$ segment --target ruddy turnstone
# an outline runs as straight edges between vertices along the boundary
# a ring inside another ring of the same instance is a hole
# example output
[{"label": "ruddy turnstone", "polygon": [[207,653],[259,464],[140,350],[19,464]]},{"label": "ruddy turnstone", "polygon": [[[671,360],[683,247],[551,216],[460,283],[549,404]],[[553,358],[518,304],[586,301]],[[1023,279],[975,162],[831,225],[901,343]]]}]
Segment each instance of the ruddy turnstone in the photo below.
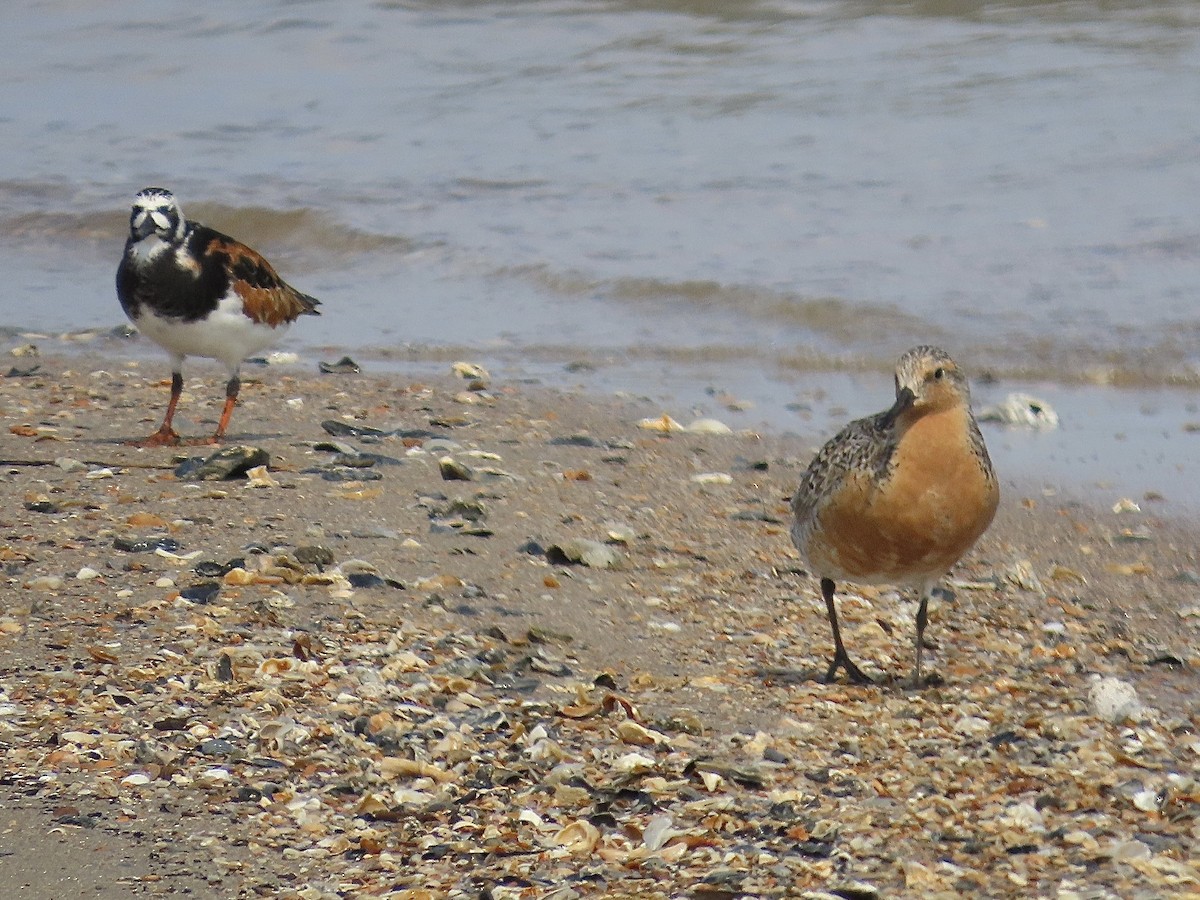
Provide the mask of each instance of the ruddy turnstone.
[{"label": "ruddy turnstone", "polygon": [[921,345],[903,354],[895,371],[896,400],[890,410],[849,423],[813,459],[793,499],[791,537],[809,571],[818,578],[833,633],[834,657],[824,678],[829,682],[841,667],[856,684],[872,681],[848,657],[841,637],[834,600],[835,581],[917,588],[920,599],[916,620],[914,684],[921,684],[922,648],[929,596],[940,578],[975,544],[991,523],[999,501],[998,484],[983,439],[970,408],[969,388],[964,373],[944,350]]},{"label": "ruddy turnstone", "polygon": [[266,259],[246,245],[207,226],[186,219],[172,192],[152,186],[137,193],[132,208],[129,234],[115,280],[121,306],[138,330],[168,352],[172,365],[171,395],[161,428],[147,438],[132,443],[139,446],[176,445],[181,440],[171,425],[182,390],[182,361],[189,356],[212,358],[224,364],[229,374],[224,407],[215,432],[205,443],[218,443],[226,432],[240,389],[239,369],[245,359],[277,342],[300,315],[318,315],[318,301],[286,284]]}]

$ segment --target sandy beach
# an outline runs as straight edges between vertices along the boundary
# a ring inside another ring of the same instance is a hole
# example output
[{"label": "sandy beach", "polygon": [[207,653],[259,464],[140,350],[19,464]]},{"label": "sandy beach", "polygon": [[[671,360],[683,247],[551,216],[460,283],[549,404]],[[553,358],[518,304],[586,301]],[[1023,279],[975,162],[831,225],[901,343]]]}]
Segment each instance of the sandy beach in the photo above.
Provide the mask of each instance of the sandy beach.
[{"label": "sandy beach", "polygon": [[[4,600],[0,608],[0,895],[36,898],[161,896],[477,898],[670,897],[1200,897],[1200,713],[1196,705],[1200,626],[1195,529],[1153,496],[1118,505],[1045,494],[1006,480],[996,523],[947,581],[927,631],[933,685],[911,690],[913,600],[886,590],[847,589],[839,611],[850,654],[880,683],[866,687],[819,683],[832,648],[823,606],[787,537],[787,501],[817,444],[693,424],[686,410],[497,380],[462,367],[422,381],[370,374],[320,374],[302,365],[248,369],[227,447],[262,448],[267,464],[225,480],[195,480],[180,463],[214,448],[132,449],[121,442],[156,428],[167,397],[164,363],[92,354],[13,359],[35,373],[0,380]],[[176,425],[186,435],[210,433],[223,395],[217,371],[192,365]]]}]

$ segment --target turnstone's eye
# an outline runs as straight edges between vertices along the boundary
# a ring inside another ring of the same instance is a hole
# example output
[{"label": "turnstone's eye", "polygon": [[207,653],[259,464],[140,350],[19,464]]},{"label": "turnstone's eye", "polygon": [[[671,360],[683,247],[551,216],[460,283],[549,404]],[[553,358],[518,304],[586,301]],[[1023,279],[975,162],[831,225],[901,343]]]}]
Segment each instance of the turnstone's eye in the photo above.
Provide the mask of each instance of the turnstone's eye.
[{"label": "turnstone's eye", "polygon": [[934,370],[933,376],[935,380],[942,380],[945,376],[946,373],[944,368],[939,367]]}]

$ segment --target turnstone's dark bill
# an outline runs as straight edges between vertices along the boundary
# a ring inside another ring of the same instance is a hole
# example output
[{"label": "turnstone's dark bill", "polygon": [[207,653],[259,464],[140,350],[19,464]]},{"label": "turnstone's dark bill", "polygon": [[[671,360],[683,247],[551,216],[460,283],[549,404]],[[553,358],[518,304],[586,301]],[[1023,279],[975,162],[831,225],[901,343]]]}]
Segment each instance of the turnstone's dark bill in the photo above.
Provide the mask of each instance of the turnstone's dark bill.
[{"label": "turnstone's dark bill", "polygon": [[151,186],[138,193],[132,206],[130,232],[116,276],[117,293],[124,311],[140,332],[167,351],[172,361],[171,395],[164,419],[158,431],[143,440],[132,442],[139,446],[175,445],[181,442],[171,423],[182,391],[182,362],[188,356],[210,357],[224,364],[229,374],[224,407],[215,434],[204,442],[217,443],[223,438],[239,394],[239,367],[245,359],[277,342],[300,315],[318,315],[319,301],[286,284],[264,257],[244,244],[209,227],[186,219],[172,192]]}]

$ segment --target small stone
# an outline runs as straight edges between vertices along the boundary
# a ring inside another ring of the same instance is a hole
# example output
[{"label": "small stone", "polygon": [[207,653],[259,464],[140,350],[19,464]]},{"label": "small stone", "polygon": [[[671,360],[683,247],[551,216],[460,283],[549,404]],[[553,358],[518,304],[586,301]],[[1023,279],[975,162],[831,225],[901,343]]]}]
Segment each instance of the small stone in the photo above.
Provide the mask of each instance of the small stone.
[{"label": "small stone", "polygon": [[978,415],[979,421],[990,421],[1008,425],[1030,428],[1040,430],[1050,430],[1059,427],[1059,417],[1055,410],[1045,401],[1024,393],[1016,392],[1009,395],[1002,403],[982,409]]},{"label": "small stone", "polygon": [[279,482],[272,477],[269,473],[266,465],[259,465],[247,469],[245,474],[250,487],[257,488],[279,487]]},{"label": "small stone", "polygon": [[1096,678],[1089,690],[1088,699],[1094,714],[1103,720],[1113,724],[1119,724],[1127,720],[1136,720],[1144,710],[1133,685],[1114,677]]},{"label": "small stone", "polygon": [[392,433],[369,426],[354,425],[337,420],[326,420],[321,423],[322,428],[328,433],[336,437],[385,437]]},{"label": "small stone", "polygon": [[694,421],[685,428],[687,432],[695,434],[722,435],[728,435],[733,434],[733,431],[728,425],[715,419],[709,418],[702,418]]},{"label": "small stone", "polygon": [[561,436],[552,438],[548,441],[548,445],[557,446],[583,447],[590,448],[602,448],[604,444],[590,435],[580,433],[567,436]]},{"label": "small stone", "polygon": [[55,591],[62,590],[65,586],[65,581],[61,576],[53,575],[45,575],[36,577],[26,582],[24,587],[35,590]]},{"label": "small stone", "polygon": [[176,478],[185,481],[214,481],[234,479],[244,476],[253,468],[266,465],[269,461],[269,453],[263,448],[237,445],[223,448],[205,458],[190,458],[183,461],[175,470]]},{"label": "small stone", "polygon": [[472,470],[464,464],[460,463],[449,456],[443,456],[438,462],[440,472],[443,480],[450,481],[472,481],[474,476]]},{"label": "small stone", "polygon": [[302,563],[322,567],[332,565],[335,558],[333,551],[327,547],[316,545],[306,545],[297,548],[294,554],[296,560]]},{"label": "small stone", "polygon": [[595,541],[583,539],[574,539],[552,545],[546,549],[546,557],[553,564],[565,564],[578,563],[588,567],[601,569],[615,567],[621,560],[621,554],[611,546]]},{"label": "small stone", "polygon": [[379,575],[371,572],[353,572],[348,575],[347,579],[351,587],[358,589],[382,588],[393,586],[390,582]]},{"label": "small stone", "polygon": [[85,463],[75,458],[63,456],[56,458],[54,462],[55,466],[64,472],[69,473],[75,473],[87,471],[88,467]]},{"label": "small stone", "polygon": [[685,431],[684,426],[680,423],[672,418],[665,414],[659,417],[645,418],[637,422],[637,426],[642,429],[662,433],[681,432]]},{"label": "small stone", "polygon": [[318,370],[324,374],[358,374],[361,370],[359,365],[348,356],[345,356],[332,363],[322,361],[318,363]]},{"label": "small stone", "polygon": [[990,724],[987,720],[980,717],[971,716],[967,716],[958,720],[954,725],[955,732],[967,736],[980,736],[987,733],[991,728]]},{"label": "small stone", "polygon": [[217,738],[211,738],[200,743],[196,750],[202,755],[213,757],[229,757],[233,755],[237,749],[235,745],[227,739]]},{"label": "small stone", "polygon": [[182,598],[201,605],[211,603],[220,593],[220,582],[209,580],[192,585],[181,590],[179,594]]},{"label": "small stone", "polygon": [[117,536],[113,542],[114,549],[124,552],[135,553],[142,553],[153,552],[160,549],[173,553],[179,549],[180,545],[178,541],[167,536],[138,538],[123,536]]},{"label": "small stone", "polygon": [[611,522],[604,525],[606,536],[610,542],[628,544],[634,541],[637,536],[637,532],[630,526],[620,523],[613,523]]},{"label": "small stone", "polygon": [[459,377],[465,380],[484,382],[490,379],[489,372],[482,366],[477,364],[460,361],[452,364],[452,372]]},{"label": "small stone", "polygon": [[699,484],[710,485],[729,485],[733,483],[733,477],[726,473],[713,472],[711,473],[700,473],[692,476],[691,481]]}]

